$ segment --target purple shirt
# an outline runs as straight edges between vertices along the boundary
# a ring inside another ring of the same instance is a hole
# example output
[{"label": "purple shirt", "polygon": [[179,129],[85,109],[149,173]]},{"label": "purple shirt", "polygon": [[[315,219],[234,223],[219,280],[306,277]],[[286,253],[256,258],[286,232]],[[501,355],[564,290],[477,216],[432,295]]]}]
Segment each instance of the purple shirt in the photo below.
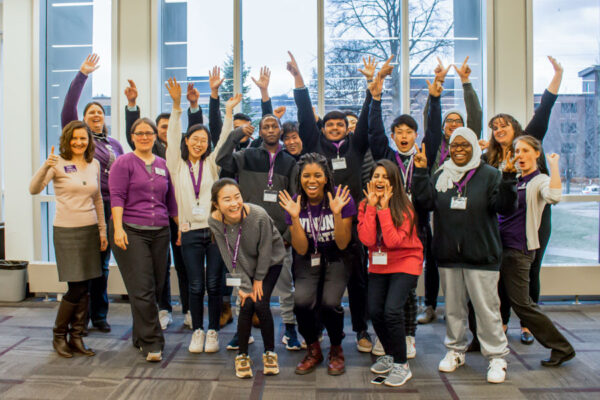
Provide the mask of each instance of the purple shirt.
[{"label": "purple shirt", "polygon": [[146,226],[169,226],[169,216],[173,217],[178,215],[173,185],[164,159],[156,156],[151,168],[153,173],[149,174],[143,161],[133,153],[129,153],[118,158],[112,166],[109,178],[110,197],[111,207],[123,207],[123,222]]},{"label": "purple shirt", "polygon": [[[328,206],[323,210],[318,239],[318,251],[324,254],[329,254],[334,253],[338,250],[335,242],[334,229],[334,216]],[[307,236],[309,244],[309,252],[314,253],[314,241],[312,233],[312,228],[309,222],[308,210],[304,207],[299,214],[300,222]],[[352,197],[350,195],[350,201],[342,210],[342,218],[347,218],[357,214],[357,208]],[[309,205],[315,226],[320,218],[322,205]],[[291,216],[286,211],[285,215],[286,225],[292,225]],[[294,201],[298,195],[293,195]]]},{"label": "purple shirt", "polygon": [[503,247],[515,249],[528,252],[526,232],[526,214],[527,210],[526,193],[527,184],[536,176],[540,174],[539,170],[536,171],[524,177],[520,176],[517,180],[518,206],[514,213],[507,215],[499,215],[499,228]]},{"label": "purple shirt", "polygon": [[[124,152],[120,143],[116,140],[108,136],[100,137],[100,135],[94,134],[94,141],[96,146],[94,158],[98,160],[100,164],[101,173],[100,178],[101,193],[104,201],[110,201],[110,196],[108,183],[109,171],[112,164],[117,157],[121,156]],[[88,76],[79,71],[73,80],[65,97],[61,114],[61,124],[63,129],[69,123],[78,119],[78,113],[77,106],[86,81]]]}]

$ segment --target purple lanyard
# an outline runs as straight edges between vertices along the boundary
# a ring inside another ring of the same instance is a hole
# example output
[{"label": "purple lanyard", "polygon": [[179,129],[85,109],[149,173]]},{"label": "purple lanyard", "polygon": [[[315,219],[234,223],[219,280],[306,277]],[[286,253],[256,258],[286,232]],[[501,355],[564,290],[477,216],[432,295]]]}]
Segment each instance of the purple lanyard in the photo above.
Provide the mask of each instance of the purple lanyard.
[{"label": "purple lanyard", "polygon": [[440,157],[440,161],[439,163],[441,166],[449,154],[449,149],[446,148],[446,142],[444,138],[443,137],[442,142]]},{"label": "purple lanyard", "polygon": [[272,189],[273,183],[274,167],[275,159],[278,154],[281,150],[281,145],[278,145],[277,151],[273,154],[269,153],[268,151],[269,157],[269,162],[270,164],[268,174],[268,187]]},{"label": "purple lanyard", "polygon": [[199,173],[198,178],[195,178],[192,164],[188,159],[187,163],[192,181],[196,198],[197,201],[199,197],[200,188],[202,179],[203,165],[204,160],[200,160],[199,163],[200,163],[199,168]]},{"label": "purple lanyard", "polygon": [[413,171],[414,169],[414,155],[411,155],[408,167],[405,166],[398,152],[395,153],[397,162],[401,170],[402,174],[403,182],[405,186],[406,191],[409,191],[411,187]]},{"label": "purple lanyard", "polygon": [[307,209],[309,221],[310,226],[313,238],[315,250],[315,254],[317,254],[318,242],[318,238],[320,234],[321,223],[322,223],[324,203],[321,203],[321,206],[319,214],[319,218],[317,223],[317,227],[315,227],[313,220],[310,204],[307,204]]},{"label": "purple lanyard", "polygon": [[[234,251],[233,255],[231,254],[230,245],[227,234],[227,226],[224,227],[224,234],[228,252],[232,261],[232,269],[234,273],[236,268],[240,245],[242,231],[242,227],[245,211],[245,209],[242,210],[242,215],[238,232]],[[222,224],[225,224],[223,216]]]},{"label": "purple lanyard", "polygon": [[332,142],[333,146],[335,146],[337,151],[337,158],[341,158],[339,156],[340,147],[344,144],[345,140],[346,139],[342,140],[338,143]]},{"label": "purple lanyard", "polygon": [[472,177],[476,171],[476,169],[472,169],[467,175],[466,178],[459,182],[454,182],[455,186],[456,185],[459,195],[463,196],[462,195],[462,192],[463,190],[466,186],[468,182]]}]

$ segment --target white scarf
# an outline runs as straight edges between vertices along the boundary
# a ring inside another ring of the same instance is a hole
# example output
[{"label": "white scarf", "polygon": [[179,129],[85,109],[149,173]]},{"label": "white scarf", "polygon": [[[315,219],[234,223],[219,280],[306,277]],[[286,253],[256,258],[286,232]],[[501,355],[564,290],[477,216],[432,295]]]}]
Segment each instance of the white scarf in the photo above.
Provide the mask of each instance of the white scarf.
[{"label": "white scarf", "polygon": [[454,140],[457,136],[460,136],[467,140],[472,146],[472,156],[469,162],[463,166],[458,166],[453,162],[450,156],[439,169],[442,170],[435,187],[438,192],[445,192],[453,187],[455,182],[459,182],[462,177],[469,171],[479,166],[481,162],[481,148],[479,147],[478,140],[474,132],[470,128],[462,127],[456,129],[450,137],[449,144],[451,145]]},{"label": "white scarf", "polygon": [[416,154],[417,151],[414,145],[413,146],[410,150],[406,152],[402,152],[402,151],[398,149],[398,153],[401,155],[406,156],[411,156],[415,154]]}]

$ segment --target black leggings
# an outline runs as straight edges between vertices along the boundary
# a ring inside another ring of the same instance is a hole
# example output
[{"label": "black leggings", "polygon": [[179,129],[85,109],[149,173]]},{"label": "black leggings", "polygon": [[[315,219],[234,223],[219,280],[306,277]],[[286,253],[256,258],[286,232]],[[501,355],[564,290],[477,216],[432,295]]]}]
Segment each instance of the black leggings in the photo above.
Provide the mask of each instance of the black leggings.
[{"label": "black leggings", "polygon": [[262,284],[263,296],[259,301],[253,302],[249,297],[245,300],[244,305],[240,308],[237,331],[238,331],[239,347],[238,354],[248,354],[248,342],[252,325],[252,317],[255,311],[260,322],[261,335],[263,339],[265,352],[274,350],[274,326],[273,319],[270,308],[270,300],[272,292],[276,284],[281,271],[282,265],[275,265],[270,267],[268,272],[264,279]]},{"label": "black leggings", "polygon": [[88,292],[89,279],[84,281],[74,282],[67,282],[68,286],[68,291],[63,295],[63,299],[64,299],[71,303],[78,303]]}]

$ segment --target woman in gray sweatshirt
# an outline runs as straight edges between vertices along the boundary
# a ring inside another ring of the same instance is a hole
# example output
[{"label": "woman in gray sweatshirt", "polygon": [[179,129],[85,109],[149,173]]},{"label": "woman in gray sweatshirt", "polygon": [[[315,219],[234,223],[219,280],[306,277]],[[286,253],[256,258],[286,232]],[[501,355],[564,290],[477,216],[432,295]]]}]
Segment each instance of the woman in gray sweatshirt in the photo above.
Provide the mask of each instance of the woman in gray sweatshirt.
[{"label": "woman in gray sweatshirt", "polygon": [[251,360],[248,355],[248,342],[251,328],[252,316],[255,311],[258,316],[265,349],[263,355],[264,375],[274,375],[279,373],[278,359],[274,349],[274,328],[272,315],[270,309],[270,297],[279,276],[286,253],[282,238],[273,221],[263,208],[243,201],[237,182],[228,178],[222,178],[213,184],[211,192],[211,213],[208,223],[218,245],[228,271],[226,282],[228,286],[238,287],[238,295],[241,301],[238,323],[239,350],[235,362],[236,376],[240,378],[252,378]]}]

